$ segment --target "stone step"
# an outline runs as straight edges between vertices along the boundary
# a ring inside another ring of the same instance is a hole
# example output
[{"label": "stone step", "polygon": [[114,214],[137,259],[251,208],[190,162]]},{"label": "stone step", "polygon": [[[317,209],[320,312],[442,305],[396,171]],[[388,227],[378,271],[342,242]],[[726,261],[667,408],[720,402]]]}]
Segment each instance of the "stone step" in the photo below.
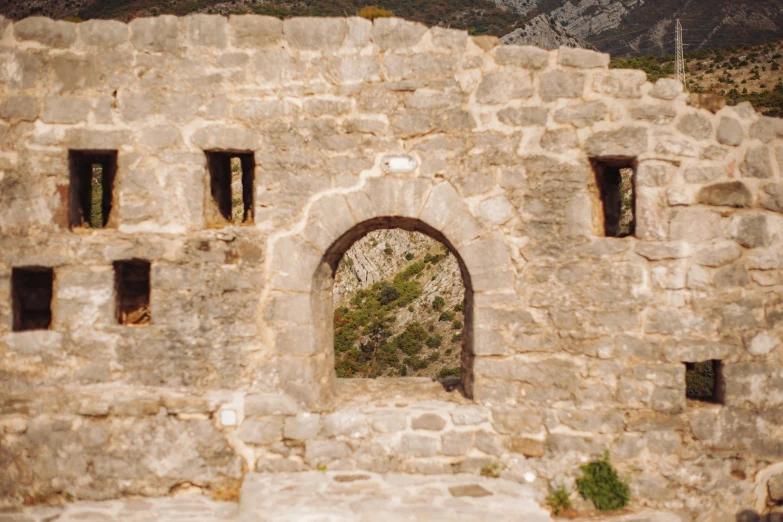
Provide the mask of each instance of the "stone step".
[{"label": "stone step", "polygon": [[532,488],[511,481],[466,475],[431,475],[379,474],[364,472],[330,472],[247,474],[240,495],[238,522],[265,521],[378,521],[503,521],[552,522],[549,513],[536,502]]}]

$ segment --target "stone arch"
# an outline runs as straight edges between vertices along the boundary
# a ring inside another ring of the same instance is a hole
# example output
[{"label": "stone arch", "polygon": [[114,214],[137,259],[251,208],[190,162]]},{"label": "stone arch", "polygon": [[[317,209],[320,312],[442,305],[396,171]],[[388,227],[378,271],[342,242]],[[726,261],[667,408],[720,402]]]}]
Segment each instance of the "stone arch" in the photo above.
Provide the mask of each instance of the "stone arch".
[{"label": "stone arch", "polygon": [[474,381],[472,371],[477,342],[481,342],[482,332],[477,330],[473,298],[475,294],[506,289],[513,284],[513,271],[507,245],[497,225],[484,222],[473,215],[464,199],[448,181],[417,178],[382,177],[369,178],[360,189],[344,193],[330,193],[311,203],[296,233],[279,237],[271,246],[271,286],[264,305],[265,322],[271,329],[279,364],[280,383],[288,392],[311,406],[328,406],[334,396],[337,384],[334,368],[332,291],[336,266],[345,251],[357,240],[372,230],[387,228],[400,228],[424,233],[446,245],[458,261],[466,289],[465,334],[462,383],[466,396],[473,397]]}]

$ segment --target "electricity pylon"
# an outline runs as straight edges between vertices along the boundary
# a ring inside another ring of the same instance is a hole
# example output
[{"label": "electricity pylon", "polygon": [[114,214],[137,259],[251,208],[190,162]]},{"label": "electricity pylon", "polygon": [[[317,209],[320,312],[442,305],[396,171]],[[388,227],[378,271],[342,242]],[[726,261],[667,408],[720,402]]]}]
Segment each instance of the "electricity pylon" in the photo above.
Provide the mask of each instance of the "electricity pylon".
[{"label": "electricity pylon", "polygon": [[682,28],[679,18],[676,21],[676,54],[675,65],[677,80],[686,88],[685,77],[685,67],[682,32]]}]

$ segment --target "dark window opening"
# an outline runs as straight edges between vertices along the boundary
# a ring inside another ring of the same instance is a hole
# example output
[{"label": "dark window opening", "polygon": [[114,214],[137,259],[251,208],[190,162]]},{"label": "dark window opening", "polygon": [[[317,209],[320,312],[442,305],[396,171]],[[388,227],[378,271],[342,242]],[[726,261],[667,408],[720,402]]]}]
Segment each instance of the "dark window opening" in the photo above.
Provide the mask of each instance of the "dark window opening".
[{"label": "dark window opening", "polygon": [[51,327],[52,318],[51,301],[52,303],[54,272],[52,268],[38,267],[30,267],[26,268],[12,268],[12,293],[13,331],[45,330]]},{"label": "dark window opening", "polygon": [[116,315],[119,324],[133,326],[149,324],[150,320],[150,263],[142,260],[130,260],[114,262],[116,299]]},{"label": "dark window opening", "polygon": [[103,228],[108,225],[112,208],[114,180],[116,175],[117,165],[117,151],[69,151],[70,186],[69,191],[69,227],[74,228],[82,227],[95,228]]},{"label": "dark window opening", "polygon": [[253,222],[254,214],[253,203],[255,162],[253,153],[210,152],[206,152],[209,174],[211,199],[207,206],[207,222],[211,225],[240,224]]},{"label": "dark window opening", "polygon": [[711,360],[700,362],[686,362],[686,372],[685,376],[686,382],[686,398],[696,400],[713,403],[723,404],[724,390],[721,361],[717,360]]},{"label": "dark window opening", "polygon": [[629,161],[606,161],[592,160],[602,211],[601,218],[597,221],[602,222],[604,236],[609,237],[623,237],[635,234],[635,196],[634,163]]}]

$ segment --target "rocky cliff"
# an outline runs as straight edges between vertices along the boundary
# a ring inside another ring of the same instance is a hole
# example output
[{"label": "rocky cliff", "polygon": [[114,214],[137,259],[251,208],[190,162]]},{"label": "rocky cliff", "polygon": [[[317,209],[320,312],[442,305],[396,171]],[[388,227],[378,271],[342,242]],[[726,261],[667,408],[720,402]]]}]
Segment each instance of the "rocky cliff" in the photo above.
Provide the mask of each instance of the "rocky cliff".
[{"label": "rocky cliff", "polygon": [[534,45],[542,48],[551,49],[556,49],[562,46],[571,47],[593,47],[585,41],[573,37],[564,30],[556,26],[548,15],[544,14],[540,14],[529,21],[524,27],[516,29],[500,39],[500,43],[514,45]]}]

